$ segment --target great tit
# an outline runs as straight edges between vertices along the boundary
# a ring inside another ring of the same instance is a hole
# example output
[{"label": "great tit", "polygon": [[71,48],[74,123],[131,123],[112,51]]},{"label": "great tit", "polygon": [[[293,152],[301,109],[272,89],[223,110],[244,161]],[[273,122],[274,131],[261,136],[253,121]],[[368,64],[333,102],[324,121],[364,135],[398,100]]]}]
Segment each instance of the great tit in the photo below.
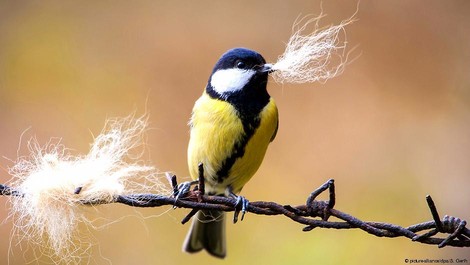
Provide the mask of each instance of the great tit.
[{"label": "great tit", "polygon": [[[233,194],[238,194],[259,168],[265,155],[268,146],[275,138],[278,127],[278,111],[275,103],[267,91],[268,74],[272,71],[272,64],[267,64],[264,58],[257,52],[244,48],[234,48],[223,54],[214,67],[202,96],[195,102],[189,124],[190,128],[190,137],[187,154],[190,175],[195,181],[198,177],[198,168],[199,162],[203,164],[206,193],[213,195],[226,195],[228,190]],[[184,251],[192,253],[205,249],[211,255],[221,258],[226,257],[226,248],[224,212],[212,211],[199,211],[193,220],[192,224],[183,246]]]}]

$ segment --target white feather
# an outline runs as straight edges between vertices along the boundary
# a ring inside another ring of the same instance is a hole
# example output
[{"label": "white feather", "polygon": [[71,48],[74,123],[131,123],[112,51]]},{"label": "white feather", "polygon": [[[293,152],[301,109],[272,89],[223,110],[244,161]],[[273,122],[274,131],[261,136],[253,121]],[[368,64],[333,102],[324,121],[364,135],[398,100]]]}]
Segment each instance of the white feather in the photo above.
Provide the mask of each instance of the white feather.
[{"label": "white feather", "polygon": [[223,69],[219,70],[212,74],[211,78],[210,83],[212,87],[219,95],[224,96],[231,93],[241,90],[249,81],[256,72],[255,70],[232,68],[228,69]]},{"label": "white feather", "polygon": [[[298,20],[293,27],[293,33],[288,42],[284,52],[273,65],[272,69],[275,70],[271,74],[276,82],[281,83],[303,83],[319,81],[324,82],[342,73],[347,60],[346,46],[347,48],[346,34],[344,28],[354,21],[354,16],[338,24],[321,29],[317,24],[323,15],[317,17],[308,19],[308,17]],[[310,24],[314,24],[314,29],[311,33],[306,32]]]},{"label": "white feather", "polygon": [[[68,263],[71,259],[76,258],[80,247],[89,247],[85,239],[77,236],[77,226],[79,222],[89,222],[82,212],[83,202],[99,201],[104,202],[112,202],[117,195],[139,192],[163,192],[163,186],[157,177],[155,169],[142,163],[139,159],[141,152],[132,158],[133,150],[142,145],[147,122],[144,118],[134,119],[128,118],[108,120],[102,133],[96,137],[87,155],[73,155],[58,141],[52,141],[42,147],[34,139],[29,141],[30,156],[20,157],[14,166],[10,169],[10,173],[13,177],[9,184],[22,192],[23,196],[11,196],[12,210],[11,214],[17,234],[39,245],[43,251],[53,250],[51,254]],[[74,237],[79,241],[82,245],[78,246],[74,244]],[[76,194],[77,188],[81,188],[80,192]]]}]

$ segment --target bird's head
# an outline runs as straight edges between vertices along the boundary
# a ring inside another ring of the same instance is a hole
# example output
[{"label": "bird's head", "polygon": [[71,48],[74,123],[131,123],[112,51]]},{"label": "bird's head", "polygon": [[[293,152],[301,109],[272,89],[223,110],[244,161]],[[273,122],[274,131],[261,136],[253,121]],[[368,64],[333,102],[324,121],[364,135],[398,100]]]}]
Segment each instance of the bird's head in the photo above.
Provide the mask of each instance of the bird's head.
[{"label": "bird's head", "polygon": [[208,81],[207,90],[212,93],[216,94],[220,99],[226,99],[231,96],[239,93],[248,94],[261,92],[251,91],[247,90],[266,90],[268,75],[271,71],[272,65],[266,63],[265,59],[257,52],[244,48],[234,48],[223,54],[214,67],[213,71]]}]

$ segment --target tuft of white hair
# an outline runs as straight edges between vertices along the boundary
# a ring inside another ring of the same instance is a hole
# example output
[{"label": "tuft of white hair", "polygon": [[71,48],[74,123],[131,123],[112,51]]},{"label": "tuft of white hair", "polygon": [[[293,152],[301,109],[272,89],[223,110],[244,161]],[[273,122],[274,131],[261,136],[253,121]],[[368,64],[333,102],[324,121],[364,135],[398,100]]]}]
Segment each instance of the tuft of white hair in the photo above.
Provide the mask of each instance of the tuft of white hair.
[{"label": "tuft of white hair", "polygon": [[[325,15],[321,14],[313,19],[308,16],[296,20],[293,26],[293,33],[288,41],[284,52],[273,65],[271,74],[275,81],[279,83],[293,83],[324,82],[342,73],[347,60],[347,54],[346,50],[347,46],[346,35],[344,27],[354,22],[354,15],[350,18],[341,22],[340,24],[329,26],[325,28],[320,28],[318,22]],[[307,29],[313,25],[313,31],[307,33]]]},{"label": "tuft of white hair", "polygon": [[[76,257],[80,247],[72,243],[77,241],[77,226],[80,222],[89,223],[83,212],[84,205],[94,202],[107,203],[113,202],[117,195],[129,194],[139,192],[162,191],[164,186],[157,177],[157,173],[153,167],[145,165],[140,159],[142,152],[131,155],[138,147],[142,146],[147,125],[147,119],[143,117],[137,118],[130,117],[124,118],[109,119],[101,133],[94,140],[88,154],[78,156],[70,154],[70,150],[61,144],[59,140],[52,140],[44,146],[39,145],[36,139],[31,139],[28,143],[30,154],[24,157],[20,157],[16,163],[9,171],[13,178],[9,184],[19,191],[23,196],[11,196],[11,214],[17,234],[31,242],[39,245],[48,250],[62,261],[68,261]],[[83,246],[82,238],[78,239]]]}]

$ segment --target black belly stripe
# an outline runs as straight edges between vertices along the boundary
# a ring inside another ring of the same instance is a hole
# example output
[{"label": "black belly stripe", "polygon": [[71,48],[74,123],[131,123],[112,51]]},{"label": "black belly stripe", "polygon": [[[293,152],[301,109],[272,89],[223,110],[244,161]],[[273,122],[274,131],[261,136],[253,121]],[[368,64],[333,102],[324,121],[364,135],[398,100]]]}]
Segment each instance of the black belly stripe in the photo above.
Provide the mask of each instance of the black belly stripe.
[{"label": "black belly stripe", "polygon": [[209,82],[206,88],[206,93],[211,97],[217,100],[225,101],[229,103],[237,110],[237,114],[243,124],[244,133],[238,141],[234,145],[230,156],[226,157],[221,164],[220,168],[217,172],[217,181],[220,183],[229,177],[230,171],[238,158],[244,157],[246,145],[252,137],[259,126],[261,122],[260,115],[265,106],[270,102],[270,97],[266,89],[268,73],[263,73],[253,76],[249,83],[244,86],[242,90],[223,95],[219,95],[211,86]]},{"label": "black belly stripe", "polygon": [[248,142],[254,134],[256,130],[260,124],[260,120],[258,116],[247,119],[242,119],[243,129],[244,127],[244,133],[240,140],[235,143],[231,155],[222,162],[221,167],[217,172],[217,179],[219,183],[223,182],[229,175],[230,170],[238,158],[244,157],[245,152],[245,148]]}]

